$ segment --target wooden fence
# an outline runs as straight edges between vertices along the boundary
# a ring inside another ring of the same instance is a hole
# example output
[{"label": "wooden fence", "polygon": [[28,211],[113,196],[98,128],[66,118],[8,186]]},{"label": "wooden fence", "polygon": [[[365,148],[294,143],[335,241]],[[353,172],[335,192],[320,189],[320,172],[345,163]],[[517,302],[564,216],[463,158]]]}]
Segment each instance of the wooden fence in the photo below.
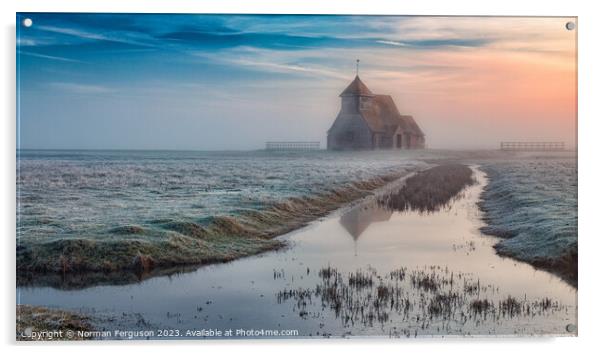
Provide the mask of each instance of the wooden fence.
[{"label": "wooden fence", "polygon": [[296,141],[289,142],[283,141],[276,142],[266,142],[266,150],[299,150],[303,151],[316,150],[320,150],[320,142],[316,142],[312,141],[308,142]]},{"label": "wooden fence", "polygon": [[565,149],[564,142],[500,142],[500,150],[505,151],[561,151]]}]

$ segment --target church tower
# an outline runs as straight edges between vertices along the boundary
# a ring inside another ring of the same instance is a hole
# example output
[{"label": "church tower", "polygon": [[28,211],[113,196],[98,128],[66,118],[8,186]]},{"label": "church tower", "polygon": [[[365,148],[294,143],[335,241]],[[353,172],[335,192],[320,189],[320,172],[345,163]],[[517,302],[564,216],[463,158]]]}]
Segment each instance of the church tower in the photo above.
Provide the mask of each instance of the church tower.
[{"label": "church tower", "polygon": [[346,89],[340,94],[341,100],[341,111],[345,113],[359,113],[362,111],[369,110],[371,107],[372,101],[375,96],[361,80],[359,77],[359,58],[356,61],[356,77]]},{"label": "church tower", "polygon": [[374,96],[375,96],[361,80],[359,76],[356,76],[349,86],[340,94],[341,100],[341,111],[345,113],[359,113],[362,111],[369,110],[371,107]]}]

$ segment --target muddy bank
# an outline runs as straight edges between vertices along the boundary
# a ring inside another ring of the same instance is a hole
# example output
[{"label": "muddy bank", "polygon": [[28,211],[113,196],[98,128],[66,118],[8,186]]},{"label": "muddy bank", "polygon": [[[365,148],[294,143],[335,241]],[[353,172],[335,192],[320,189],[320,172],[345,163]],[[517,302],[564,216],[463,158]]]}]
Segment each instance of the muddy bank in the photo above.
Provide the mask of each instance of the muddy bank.
[{"label": "muddy bank", "polygon": [[577,287],[578,262],[577,211],[577,179],[576,160],[567,158],[550,158],[544,159],[509,160],[492,163],[484,161],[483,168],[490,180],[483,193],[482,200],[477,204],[484,213],[483,220],[488,224],[480,229],[483,233],[503,238],[494,246],[500,256],[511,257],[556,274],[573,286]]},{"label": "muddy bank", "polygon": [[21,275],[17,281],[17,286],[22,287],[51,287],[67,291],[72,290],[80,290],[97,286],[118,285],[126,285],[141,282],[151,278],[164,276],[171,277],[176,277],[188,273],[193,272],[199,268],[199,265],[185,265],[180,266],[155,268],[149,271],[143,272],[137,272],[129,270],[122,270],[110,272],[76,272],[64,273],[53,272],[39,273],[29,272]]},{"label": "muddy bank", "polygon": [[332,188],[327,192],[313,196],[290,198],[280,203],[273,203],[262,210],[246,210],[235,216],[219,216],[194,222],[166,219],[153,220],[153,226],[161,233],[139,225],[125,225],[112,230],[114,235],[102,240],[86,238],[67,238],[44,242],[20,242],[17,248],[17,280],[19,285],[34,285],[39,284],[63,286],[65,279],[71,279],[69,287],[83,287],[87,284],[98,284],[108,279],[118,282],[134,282],[154,274],[164,275],[164,270],[179,271],[179,267],[223,262],[283,247],[284,243],[274,237],[304,226],[309,222],[323,216],[345,204],[369,195],[374,191],[408,174],[407,169],[400,172],[392,173],[369,180],[354,182],[339,188]]},{"label": "muddy bank", "polygon": [[17,305],[16,310],[16,341],[39,341],[84,340],[89,339],[82,336],[80,331],[88,332],[94,330],[93,326],[89,323],[89,318],[69,311],[51,309],[37,306],[21,305]]}]

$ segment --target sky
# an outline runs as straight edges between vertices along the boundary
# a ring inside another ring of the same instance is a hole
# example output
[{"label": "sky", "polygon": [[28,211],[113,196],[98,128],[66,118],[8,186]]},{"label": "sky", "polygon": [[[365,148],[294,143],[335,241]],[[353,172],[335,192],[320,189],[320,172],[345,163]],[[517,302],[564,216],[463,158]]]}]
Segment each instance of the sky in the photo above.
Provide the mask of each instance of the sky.
[{"label": "sky", "polygon": [[[500,141],[564,141],[570,148],[576,144],[576,30],[570,31],[564,27],[572,18],[340,16],[101,14],[19,13],[17,19],[18,144],[22,148],[66,149],[152,149],[241,150],[262,148],[266,141],[320,141],[325,148],[326,133],[340,109],[340,94],[356,74],[356,59],[360,59],[359,76],[374,93],[392,95],[402,114],[412,114],[426,135],[427,147],[457,149],[496,148]],[[33,20],[30,28],[22,25],[25,18]]]}]

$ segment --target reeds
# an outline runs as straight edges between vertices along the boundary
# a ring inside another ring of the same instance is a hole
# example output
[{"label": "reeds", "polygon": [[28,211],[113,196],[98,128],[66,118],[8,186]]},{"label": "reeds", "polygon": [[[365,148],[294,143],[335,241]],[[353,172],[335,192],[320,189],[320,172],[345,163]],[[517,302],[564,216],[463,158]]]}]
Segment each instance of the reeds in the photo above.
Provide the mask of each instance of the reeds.
[{"label": "reeds", "polygon": [[[343,205],[368,195],[376,189],[396,180],[409,172],[405,169],[364,180],[335,186],[321,193],[302,197],[294,197],[268,204],[258,210],[245,210],[233,215],[222,215],[210,217],[206,220],[176,220],[161,218],[149,221],[148,226],[127,225],[110,228],[99,238],[63,238],[59,236],[47,242],[21,242],[16,250],[18,281],[22,283],[34,278],[47,277],[46,283],[59,279],[52,275],[96,274],[109,274],[119,272],[131,272],[139,277],[176,266],[199,265],[231,261],[238,258],[281,248],[286,244],[275,237],[303,226],[309,222],[325,215]],[[82,279],[102,279],[98,277],[82,277]],[[53,286],[63,286],[60,281]],[[95,284],[89,280],[88,285]]]},{"label": "reeds", "polygon": [[[494,325],[504,320],[521,317],[542,316],[565,309],[560,303],[547,298],[530,300],[525,296],[521,299],[511,296],[499,297],[499,290],[494,286],[482,284],[480,280],[467,273],[452,272],[446,268],[436,266],[419,268],[410,271],[405,266],[382,275],[371,269],[366,270],[360,269],[345,275],[330,265],[318,270],[318,284],[313,288],[302,288],[283,290],[276,293],[277,303],[282,304],[292,301],[294,310],[303,318],[323,318],[323,311],[332,311],[345,328],[383,326],[397,323],[396,332],[408,336],[419,332],[397,327],[403,324],[421,329],[425,331],[434,326],[440,330],[448,330],[452,324],[462,326],[469,322],[477,326],[489,320]],[[499,299],[496,305],[492,299],[487,297]]]},{"label": "reeds", "polygon": [[371,272],[363,272],[362,270],[358,270],[354,273],[349,274],[348,280],[349,286],[356,288],[356,289],[360,289],[373,286],[373,278]]},{"label": "reeds", "polygon": [[[88,317],[73,312],[28,305],[17,305],[16,310],[16,341],[44,340],[81,340],[92,339],[82,335],[82,332],[88,332],[96,329],[91,325]],[[74,336],[53,336],[52,333],[56,331],[69,331]],[[32,332],[43,333],[51,333],[50,335],[39,337],[31,337]]]},{"label": "reeds", "polygon": [[430,169],[417,173],[413,176],[407,179],[405,185],[396,192],[384,197],[379,201],[381,205],[390,209],[398,211],[415,210],[422,212],[433,212],[437,211],[442,207],[448,204],[451,199],[459,193],[467,186],[472,185],[474,181],[472,174],[472,170],[467,166],[459,164],[448,164],[434,167]]}]

